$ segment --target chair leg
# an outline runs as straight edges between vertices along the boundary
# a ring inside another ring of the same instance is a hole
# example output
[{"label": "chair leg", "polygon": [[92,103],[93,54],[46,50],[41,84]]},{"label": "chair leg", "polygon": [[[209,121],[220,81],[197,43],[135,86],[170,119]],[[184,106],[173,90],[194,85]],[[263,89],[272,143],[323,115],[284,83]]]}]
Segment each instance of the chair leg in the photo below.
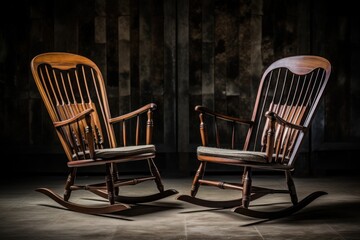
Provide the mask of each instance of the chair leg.
[{"label": "chair leg", "polygon": [[[114,182],[117,182],[120,178],[118,170],[118,165],[116,163],[112,163],[112,167],[113,179]],[[115,197],[116,196],[120,195],[119,194],[119,187],[115,187],[114,190]]]},{"label": "chair leg", "polygon": [[293,179],[291,175],[290,171],[285,171],[286,180],[290,195],[291,199],[291,200],[294,205],[298,203],[298,199],[295,186]]},{"label": "chair leg", "polygon": [[105,179],[107,188],[108,198],[109,201],[112,206],[115,202],[114,187],[114,179],[112,170],[110,162],[105,165],[106,169],[106,175]]},{"label": "chair leg", "polygon": [[64,197],[64,200],[67,201],[68,201],[71,195],[71,191],[70,187],[74,184],[75,179],[77,170],[77,168],[72,168],[68,176],[65,186],[64,195],[63,193]]},{"label": "chair leg", "polygon": [[194,197],[195,197],[197,193],[200,186],[199,180],[203,178],[206,166],[206,162],[201,162],[199,167],[197,171],[193,180],[191,191],[191,196]]},{"label": "chair leg", "polygon": [[162,192],[164,192],[164,187],[162,183],[160,174],[153,160],[154,159],[148,159],[148,163],[150,171],[153,177],[154,175],[155,179],[155,182],[159,191]]},{"label": "chair leg", "polygon": [[251,194],[252,176],[252,171],[250,167],[246,167],[244,168],[243,181],[242,200],[242,206],[247,209],[251,200]]}]

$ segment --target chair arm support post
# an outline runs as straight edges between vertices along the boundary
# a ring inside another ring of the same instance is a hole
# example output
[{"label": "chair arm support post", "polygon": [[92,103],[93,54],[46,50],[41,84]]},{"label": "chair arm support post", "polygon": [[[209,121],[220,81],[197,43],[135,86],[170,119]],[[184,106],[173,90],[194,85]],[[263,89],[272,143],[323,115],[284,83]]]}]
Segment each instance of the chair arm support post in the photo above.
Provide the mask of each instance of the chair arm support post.
[{"label": "chair arm support post", "polygon": [[90,158],[94,159],[93,158],[95,157],[94,142],[94,137],[92,128],[91,123],[91,117],[90,115],[86,115],[85,120],[87,125],[85,129],[86,134],[87,142]]},{"label": "chair arm support post", "polygon": [[151,144],[152,140],[153,128],[153,113],[151,109],[150,108],[147,112],[147,118],[146,135],[146,144]]},{"label": "chair arm support post", "polygon": [[203,116],[204,117],[202,113],[199,114],[200,122],[200,132],[202,143],[203,146],[207,146],[208,144],[208,139],[207,135],[206,124],[205,125],[204,120]]},{"label": "chair arm support post", "polygon": [[275,130],[275,126],[276,120],[274,116],[273,115],[269,117],[269,125],[267,131],[266,151],[266,155],[269,162],[271,162],[273,157],[274,147]]}]

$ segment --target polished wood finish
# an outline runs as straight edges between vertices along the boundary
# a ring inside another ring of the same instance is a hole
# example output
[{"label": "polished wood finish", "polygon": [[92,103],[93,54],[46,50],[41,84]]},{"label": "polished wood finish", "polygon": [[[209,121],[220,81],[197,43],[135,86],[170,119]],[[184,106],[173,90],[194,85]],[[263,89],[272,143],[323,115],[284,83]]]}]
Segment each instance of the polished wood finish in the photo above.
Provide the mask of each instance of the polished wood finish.
[{"label": "polished wood finish", "polygon": [[[150,103],[120,116],[112,117],[110,111],[104,79],[98,66],[88,58],[76,54],[61,52],[50,52],[35,56],[31,62],[31,68],[34,79],[68,160],[67,166],[69,167],[70,173],[65,185],[64,198],[60,197],[52,191],[42,188],[38,190],[51,198],[65,207],[75,211],[91,213],[107,213],[113,211],[117,211],[130,208],[126,205],[114,204],[121,199],[118,195],[120,186],[133,185],[150,180],[155,182],[159,192],[154,196],[141,196],[132,199],[140,202],[160,199],[178,193],[173,189],[165,191],[160,174],[154,162],[155,151],[152,144],[153,128],[153,113],[157,107],[155,103]],[[102,207],[80,206],[69,202],[71,191],[76,190],[89,190],[94,193],[98,188],[104,191],[111,207],[106,206]],[[117,167],[119,163],[143,160],[148,161],[149,176],[125,181],[120,180]],[[83,186],[75,184],[77,168],[94,166],[103,164],[105,179],[103,183]],[[120,134],[115,131],[114,124],[119,124],[121,129]],[[136,150],[143,146],[149,147],[142,151]],[[137,146],[135,149],[130,146]]]},{"label": "polished wood finish", "polygon": [[[203,106],[196,106],[195,111],[199,112],[200,126],[200,133],[202,146],[226,149],[234,149],[243,150],[245,154],[241,159],[234,156],[226,156],[219,154],[214,149],[212,154],[205,154],[198,151],[197,157],[200,162],[200,166],[193,180],[190,196],[179,196],[178,199],[206,206],[207,200],[195,198],[198,190],[201,185],[215,186],[221,188],[240,190],[242,194],[242,200],[235,212],[255,217],[266,217],[273,218],[293,213],[299,210],[324,193],[312,193],[306,199],[298,202],[295,185],[290,171],[294,170],[294,164],[305,134],[308,130],[326,86],[331,72],[331,65],[328,60],[318,56],[303,55],[287,57],[274,62],[265,70],[261,78],[251,119],[243,119],[215,112]],[[278,171],[284,171],[286,178],[287,190],[267,190],[267,193],[288,193],[294,206],[273,215],[256,213],[251,214],[250,203],[255,193],[260,189],[252,185],[252,170],[257,168]],[[228,184],[221,181],[204,180],[205,163],[212,163],[238,166],[243,168],[242,181],[238,184]],[[249,128],[243,146],[237,146],[235,141],[237,125],[244,125]],[[230,129],[229,140],[224,139],[224,134],[220,132],[220,121],[227,123]],[[256,161],[246,156],[246,154],[263,152],[265,157],[265,161]],[[209,138],[209,128],[213,129],[213,137]],[[247,210],[239,210],[240,206]],[[211,122],[214,126],[207,126]]]},{"label": "polished wood finish", "polygon": [[74,211],[82,213],[93,214],[101,214],[112,213],[122,211],[130,208],[130,206],[123,204],[100,205],[98,206],[86,206],[68,201],[64,201],[64,200],[61,196],[49,189],[45,188],[37,188],[36,191],[44,194],[55,201],[59,204],[68,209]]}]

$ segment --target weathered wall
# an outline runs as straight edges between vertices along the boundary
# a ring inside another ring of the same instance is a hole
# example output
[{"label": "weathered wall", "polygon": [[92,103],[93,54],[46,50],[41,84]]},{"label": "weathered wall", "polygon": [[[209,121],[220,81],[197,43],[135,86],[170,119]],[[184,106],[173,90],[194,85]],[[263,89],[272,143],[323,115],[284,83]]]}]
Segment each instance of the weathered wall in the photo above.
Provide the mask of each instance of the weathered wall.
[{"label": "weathered wall", "polygon": [[[351,3],[340,5],[326,1],[246,0],[78,0],[53,0],[19,1],[14,0],[6,7],[1,7],[0,38],[0,131],[2,153],[13,158],[15,152],[20,154],[24,168],[20,166],[19,171],[55,171],[62,168],[53,161],[47,163],[39,160],[49,156],[61,159],[61,151],[46,112],[38,94],[29,69],[31,58],[39,53],[50,51],[62,51],[78,53],[94,60],[100,67],[106,79],[112,112],[114,116],[134,109],[150,101],[158,103],[158,110],[155,115],[156,133],[154,137],[161,156],[160,168],[165,172],[176,172],[187,173],[193,171],[196,164],[194,157],[195,148],[200,142],[198,131],[198,118],[194,111],[195,105],[202,104],[221,112],[243,117],[250,116],[260,75],[266,66],[278,58],[299,54],[314,54],[328,58],[334,67],[327,93],[303,149],[299,171],[305,174],[312,172],[340,171],[352,168],[355,154],[360,144],[360,111],[358,107],[360,92],[360,78],[357,72],[359,65],[359,16],[351,13],[354,8]],[[336,157],[347,162],[339,169]]]}]

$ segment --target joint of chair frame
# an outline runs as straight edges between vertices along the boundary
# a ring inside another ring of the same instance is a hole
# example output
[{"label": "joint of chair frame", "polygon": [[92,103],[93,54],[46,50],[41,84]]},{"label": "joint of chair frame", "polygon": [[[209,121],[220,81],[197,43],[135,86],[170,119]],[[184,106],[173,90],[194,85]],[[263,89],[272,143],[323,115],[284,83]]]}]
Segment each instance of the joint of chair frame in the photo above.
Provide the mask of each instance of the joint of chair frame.
[{"label": "joint of chair frame", "polygon": [[68,119],[61,121],[59,121],[53,122],[55,128],[58,128],[63,126],[66,125],[73,123],[84,118],[88,115],[92,113],[94,110],[93,108],[89,108],[74,116]]},{"label": "joint of chair frame", "polygon": [[265,114],[265,116],[269,119],[273,121],[275,121],[279,124],[288,127],[305,132],[307,128],[303,126],[295,124],[292,123],[287,121],[274,112],[270,111],[267,111]]}]

